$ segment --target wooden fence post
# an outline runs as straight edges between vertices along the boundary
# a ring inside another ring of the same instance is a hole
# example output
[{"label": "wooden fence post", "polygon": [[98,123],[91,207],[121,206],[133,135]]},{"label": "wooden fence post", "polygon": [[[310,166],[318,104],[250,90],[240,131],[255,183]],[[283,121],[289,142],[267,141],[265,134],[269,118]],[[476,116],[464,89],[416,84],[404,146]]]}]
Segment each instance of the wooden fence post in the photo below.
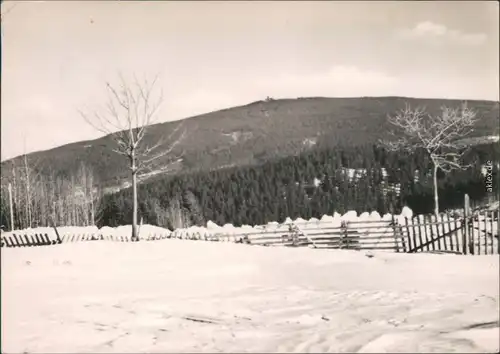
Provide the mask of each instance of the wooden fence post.
[{"label": "wooden fence post", "polygon": [[406,233],[408,236],[408,247],[406,251],[405,249],[405,252],[409,252],[412,248],[412,241],[409,228],[409,222],[408,218],[405,218],[405,227]]},{"label": "wooden fence post", "polygon": [[[398,223],[398,231],[401,239],[403,250],[403,252],[407,253],[409,249],[407,246],[407,242],[405,238],[405,235],[403,229],[403,225],[399,225]],[[405,218],[405,223],[407,223],[407,218]],[[407,233],[409,239],[409,233]],[[406,229],[407,231],[407,228]]]},{"label": "wooden fence post", "polygon": [[[446,251],[448,250],[447,239],[449,237],[443,235],[446,235],[447,233],[445,228],[445,224],[446,222],[444,216],[446,214],[441,213],[440,216],[441,228],[443,236],[444,236],[443,240],[444,250]],[[450,231],[448,228],[448,233],[449,235]],[[450,235],[450,240],[451,238],[451,233]],[[438,229],[439,231],[439,228]]]},{"label": "wooden fence post", "polygon": [[[497,251],[500,256],[500,208],[493,213],[493,217],[496,212],[497,215]],[[493,235],[493,231],[492,229],[492,233]]]},{"label": "wooden fence post", "polygon": [[15,247],[20,247],[21,245],[18,240],[17,237],[17,235],[16,234],[12,234],[13,239],[15,243]]},{"label": "wooden fence post", "polygon": [[425,247],[423,247],[422,250],[424,250],[424,248],[428,251],[430,251],[430,245],[433,244],[432,241],[432,234],[430,240],[429,237],[430,230],[428,230],[429,222],[429,217],[428,215],[424,215],[424,221],[423,228],[424,226],[425,243]]},{"label": "wooden fence post", "polygon": [[6,246],[9,247],[14,247],[14,244],[12,240],[11,236],[6,237],[4,238],[5,240]]},{"label": "wooden fence post", "polygon": [[398,253],[400,252],[399,248],[399,244],[397,232],[396,221],[394,217],[394,214],[392,214],[392,223],[394,239],[395,240],[396,252]]},{"label": "wooden fence post", "polygon": [[298,225],[294,224],[292,224],[294,227],[295,234],[293,234],[297,237],[294,239],[294,243],[296,239],[297,243],[298,241],[298,234],[301,233],[308,241],[313,247],[313,248],[317,248],[317,246],[313,239],[302,230]]},{"label": "wooden fence post", "polygon": [[342,236],[339,243],[340,243],[339,246],[340,249],[343,249],[348,240],[348,234],[347,223],[346,221],[342,221],[341,224],[342,232]]},{"label": "wooden fence post", "polygon": [[487,255],[488,253],[488,234],[487,227],[488,211],[485,211],[484,218],[484,254]]},{"label": "wooden fence post", "polygon": [[469,226],[470,206],[470,202],[468,194],[465,194],[464,199],[464,230],[462,236],[462,251],[465,256],[468,252],[467,251],[469,244],[469,237],[470,239],[469,230]]},{"label": "wooden fence post", "polygon": [[406,229],[408,236],[408,252],[409,252],[413,251],[411,250],[417,247],[417,234],[414,223],[414,219],[413,218],[411,219],[405,218]]}]

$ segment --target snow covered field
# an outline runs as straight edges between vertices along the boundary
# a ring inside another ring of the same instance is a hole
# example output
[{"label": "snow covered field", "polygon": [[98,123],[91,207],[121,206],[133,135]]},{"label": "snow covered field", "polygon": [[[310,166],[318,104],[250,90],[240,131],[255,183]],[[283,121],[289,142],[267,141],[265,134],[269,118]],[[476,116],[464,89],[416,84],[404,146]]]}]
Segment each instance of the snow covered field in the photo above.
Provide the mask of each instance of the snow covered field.
[{"label": "snow covered field", "polygon": [[364,252],[299,248],[262,247],[230,243],[217,243],[170,239],[158,241],[133,243],[108,242],[68,243],[47,247],[2,248],[2,352],[150,352],[469,352],[498,352],[500,339],[499,318],[499,257],[419,254],[373,253],[371,258]]}]

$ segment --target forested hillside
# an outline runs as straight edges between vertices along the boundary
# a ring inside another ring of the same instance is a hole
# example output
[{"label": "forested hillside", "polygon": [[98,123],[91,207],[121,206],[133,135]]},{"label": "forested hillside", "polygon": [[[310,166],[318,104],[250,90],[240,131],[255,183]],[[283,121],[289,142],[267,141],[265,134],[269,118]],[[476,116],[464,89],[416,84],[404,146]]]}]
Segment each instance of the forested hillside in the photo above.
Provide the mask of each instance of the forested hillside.
[{"label": "forested hillside", "polygon": [[[358,147],[317,149],[296,156],[273,160],[260,165],[180,175],[147,183],[139,187],[140,215],[144,222],[172,228],[197,224],[202,225],[211,220],[221,225],[231,223],[235,225],[248,224],[262,224],[271,221],[283,221],[286,217],[319,218],[324,214],[343,213],[348,210],[356,210],[360,212],[376,210],[380,213],[399,212],[404,205],[408,205],[416,213],[432,213],[432,175],[429,161],[423,152],[405,155],[388,152],[372,144],[366,144]],[[494,182],[498,175],[498,159],[500,151],[498,144],[478,145],[465,154],[465,161],[473,166],[465,171],[458,170],[448,174],[438,173],[441,209],[463,207],[463,194],[468,193],[475,202],[498,193],[497,183],[493,183],[493,193],[487,192],[483,166],[491,161]],[[129,189],[104,197],[99,224],[113,226],[129,223],[131,218],[131,193]]]},{"label": "forested hillside", "polygon": [[[378,98],[308,98],[261,101],[176,122],[160,124],[150,127],[145,144],[151,144],[182,123],[187,132],[187,137],[153,167],[153,174],[140,176],[141,186],[139,191],[140,215],[144,222],[172,227],[191,224],[204,224],[208,219],[218,223],[255,224],[300,216],[304,218],[353,209],[360,211],[375,210],[384,213],[407,204],[417,212],[430,212],[432,207],[432,185],[429,173],[429,162],[422,153],[406,156],[387,152],[375,146],[380,138],[386,138],[390,127],[386,117],[409,103],[412,107],[424,106],[429,114],[438,113],[441,106],[458,107],[460,101],[412,99],[396,97]],[[48,225],[53,221],[58,225],[87,225],[96,222],[107,225],[130,223],[132,206],[127,188],[130,178],[127,159],[111,151],[114,143],[109,136],[98,140],[81,142],[23,156],[2,163],[1,203],[2,225],[11,229],[8,184],[12,186],[14,226],[20,228]],[[499,136],[499,102],[471,101],[467,105],[476,112],[478,120],[472,137],[465,137],[464,144],[473,146],[466,157],[474,166],[466,171],[455,171],[448,175],[439,174],[442,209],[461,205],[464,192],[468,192],[475,201],[481,199],[486,193],[482,164],[499,157],[497,144],[491,144],[488,136]],[[103,196],[121,189],[120,193]]]},{"label": "forested hillside", "polygon": [[[389,129],[386,116],[402,108],[408,103],[413,107],[423,106],[429,114],[437,114],[442,106],[456,107],[462,102],[455,100],[420,99],[399,97],[365,97],[361,98],[325,98],[269,99],[173,122],[164,123],[151,126],[144,142],[148,146],[154,145],[161,137],[165,137],[180,124],[184,124],[187,135],[169,155],[155,161],[151,171],[165,175],[185,172],[202,171],[231,166],[243,166],[262,163],[271,159],[296,155],[314,148],[322,149],[341,146],[351,147],[376,142],[381,138],[385,138]],[[63,146],[50,150],[27,154],[31,170],[46,177],[51,175],[68,177],[76,174],[82,163],[93,171],[95,180],[104,188],[111,190],[124,186],[129,179],[128,163],[126,158],[113,152],[114,141],[108,136],[96,140],[80,142]],[[468,106],[477,112],[478,121],[474,131],[475,136],[499,135],[499,102],[481,101],[468,101]],[[13,166],[23,166],[23,157],[2,162],[2,176],[9,179]],[[145,180],[148,175],[144,175],[138,180]]]}]

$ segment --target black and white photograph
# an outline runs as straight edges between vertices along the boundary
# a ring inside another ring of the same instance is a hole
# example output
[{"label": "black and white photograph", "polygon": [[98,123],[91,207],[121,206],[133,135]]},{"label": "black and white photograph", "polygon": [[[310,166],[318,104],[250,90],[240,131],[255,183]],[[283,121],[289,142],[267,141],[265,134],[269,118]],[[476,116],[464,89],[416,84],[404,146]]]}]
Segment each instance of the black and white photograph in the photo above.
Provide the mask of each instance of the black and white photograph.
[{"label": "black and white photograph", "polygon": [[500,154],[499,1],[235,1],[5,0],[1,3],[1,158],[0,169],[1,297],[1,353],[500,353]]}]

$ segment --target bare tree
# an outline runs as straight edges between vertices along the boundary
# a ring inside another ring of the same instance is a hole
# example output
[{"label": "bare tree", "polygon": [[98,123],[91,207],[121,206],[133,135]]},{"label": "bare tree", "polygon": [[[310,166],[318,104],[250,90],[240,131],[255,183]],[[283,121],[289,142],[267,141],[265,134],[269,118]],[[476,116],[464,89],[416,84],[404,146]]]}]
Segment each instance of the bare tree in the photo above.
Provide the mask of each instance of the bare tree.
[{"label": "bare tree", "polygon": [[58,221],[59,221],[58,225],[71,225],[70,214],[67,200],[68,200],[69,190],[67,181],[60,176],[57,176],[55,182],[55,188],[56,205],[55,210],[57,210],[56,216]]},{"label": "bare tree", "polygon": [[458,108],[442,107],[440,115],[431,115],[425,112],[425,108],[417,108],[412,110],[408,104],[393,116],[388,117],[388,122],[396,128],[390,133],[396,138],[391,141],[381,141],[382,145],[392,151],[404,150],[413,151],[420,149],[426,151],[433,165],[434,211],[437,217],[439,213],[439,206],[437,176],[438,168],[446,173],[456,169],[467,169],[471,165],[465,165],[461,160],[467,147],[459,141],[470,134],[476,121],[476,113],[464,104]]},{"label": "bare tree", "polygon": [[[7,224],[1,226],[8,226],[9,230],[13,231],[13,222],[10,220],[13,220],[13,216],[10,207],[10,196],[11,186],[9,182],[1,175],[1,184],[0,189],[1,187],[0,200],[0,206],[1,222],[5,222]],[[10,217],[5,217],[8,215]]]},{"label": "bare tree", "polygon": [[118,147],[112,151],[127,157],[131,174],[133,194],[132,240],[138,241],[137,226],[137,211],[138,207],[137,194],[137,181],[138,173],[150,167],[153,161],[172,153],[173,149],[185,137],[185,131],[179,134],[183,123],[178,124],[171,134],[165,139],[161,139],[152,145],[148,145],[145,139],[148,126],[157,123],[157,114],[162,101],[162,94],[155,97],[155,86],[157,78],[150,82],[146,80],[139,82],[135,77],[132,85],[128,84],[120,74],[120,83],[116,86],[106,83],[108,98],[104,112],[95,111],[91,116],[80,111],[81,116],[93,127],[98,131],[107,135],[110,134]]},{"label": "bare tree", "polygon": [[32,228],[32,206],[33,202],[32,189],[32,182],[31,169],[28,160],[27,154],[25,153],[23,158],[24,166],[23,165],[24,169],[25,176],[24,174],[25,181],[26,193],[25,197],[26,197],[25,205],[26,211],[27,223],[28,227]]},{"label": "bare tree", "polygon": [[14,227],[25,228],[33,227],[35,219],[39,220],[39,214],[35,209],[40,201],[41,193],[36,189],[40,178],[40,173],[28,158],[26,153],[19,157],[10,161],[10,175],[1,177],[6,182],[11,183],[12,187],[12,192],[14,211]]},{"label": "bare tree", "polygon": [[17,168],[16,164],[16,160],[12,160],[12,187],[14,210],[14,224],[12,228],[15,229],[16,227],[16,219],[18,222],[18,224],[22,229],[21,224],[21,220],[18,205],[19,205],[18,201],[19,191],[19,184],[16,173]]},{"label": "bare tree", "polygon": [[90,222],[92,226],[96,226],[96,212],[99,207],[99,202],[101,199],[101,190],[95,187],[93,174],[90,174],[87,179],[88,187],[88,200],[90,204]]}]

